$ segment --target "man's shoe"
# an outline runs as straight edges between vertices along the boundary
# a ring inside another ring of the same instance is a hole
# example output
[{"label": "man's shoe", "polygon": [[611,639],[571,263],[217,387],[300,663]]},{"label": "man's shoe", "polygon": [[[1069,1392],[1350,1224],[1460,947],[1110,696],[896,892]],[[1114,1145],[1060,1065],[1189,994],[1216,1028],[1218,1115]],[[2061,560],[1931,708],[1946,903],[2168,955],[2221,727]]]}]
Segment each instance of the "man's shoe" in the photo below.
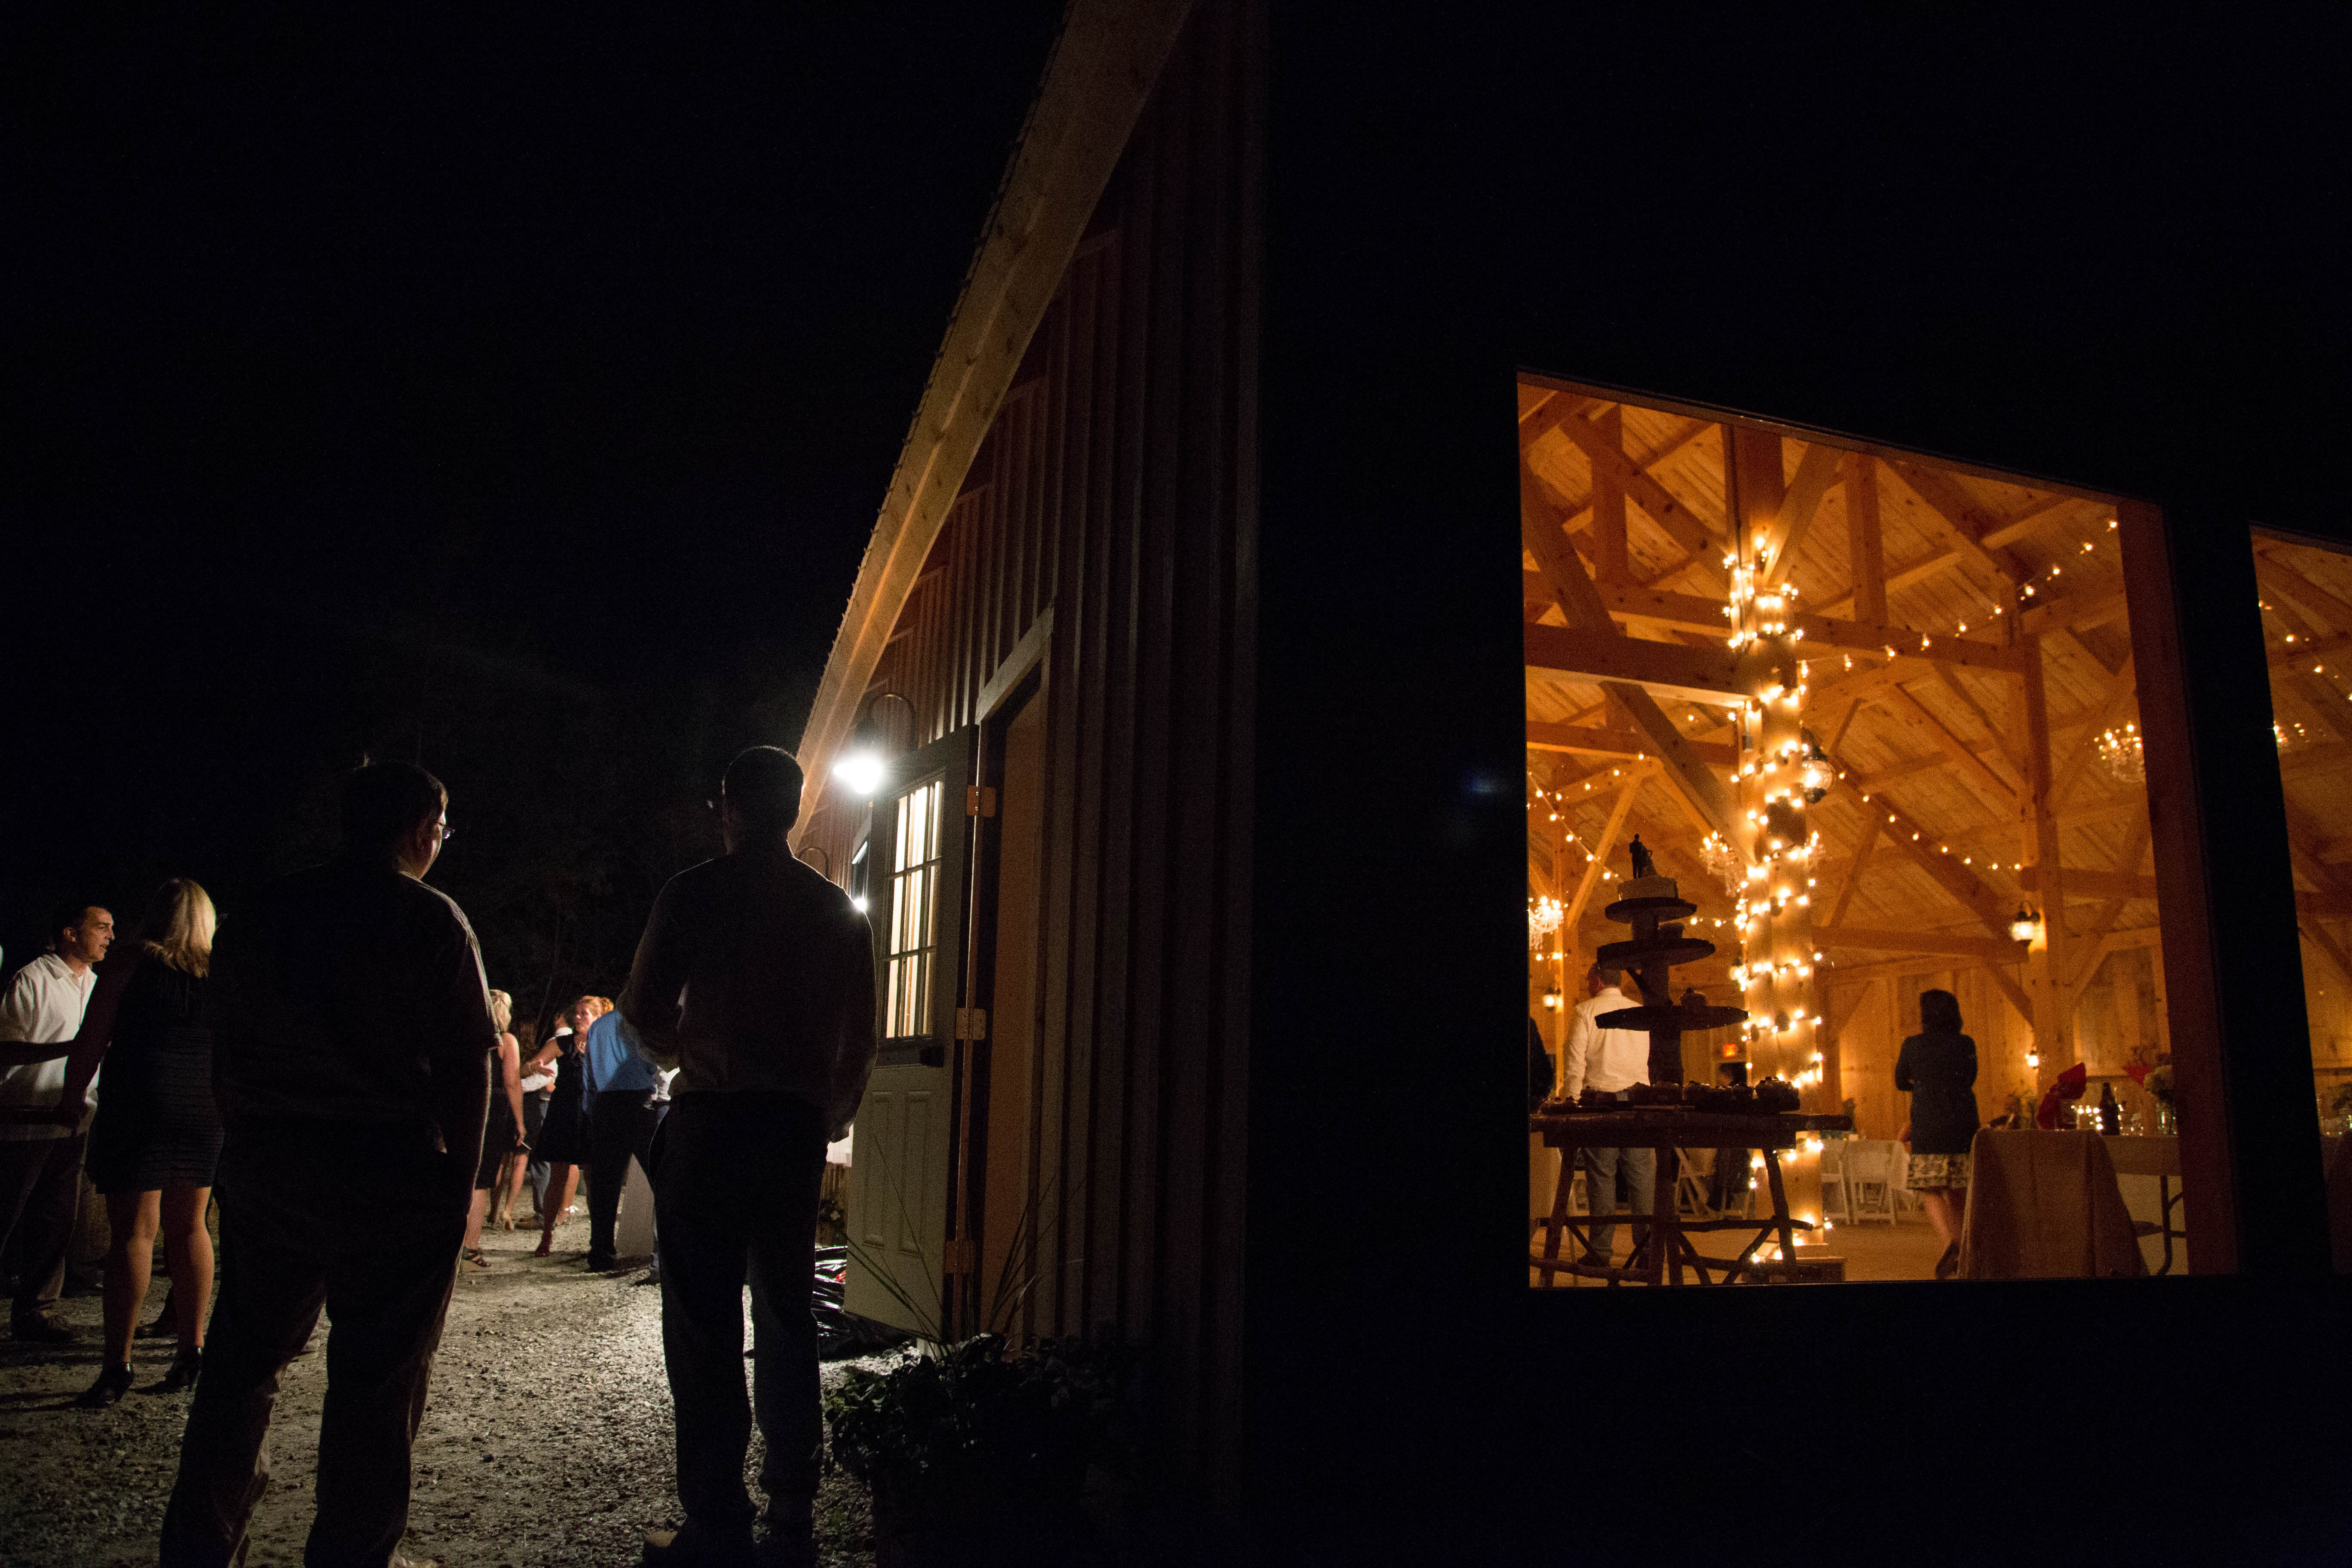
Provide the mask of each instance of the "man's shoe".
[{"label": "man's shoe", "polygon": [[75,1342],[79,1337],[77,1331],[52,1314],[39,1313],[16,1317],[12,1321],[12,1337],[16,1341],[39,1344],[60,1345]]},{"label": "man's shoe", "polygon": [[717,1531],[697,1530],[691,1525],[678,1529],[653,1528],[645,1531],[642,1562],[652,1568],[747,1568],[758,1561],[750,1525],[746,1523],[738,1530]]},{"label": "man's shoe", "polygon": [[616,1258],[610,1257],[598,1257],[591,1254],[587,1262],[587,1271],[593,1273],[608,1273],[613,1271],[616,1265]]}]

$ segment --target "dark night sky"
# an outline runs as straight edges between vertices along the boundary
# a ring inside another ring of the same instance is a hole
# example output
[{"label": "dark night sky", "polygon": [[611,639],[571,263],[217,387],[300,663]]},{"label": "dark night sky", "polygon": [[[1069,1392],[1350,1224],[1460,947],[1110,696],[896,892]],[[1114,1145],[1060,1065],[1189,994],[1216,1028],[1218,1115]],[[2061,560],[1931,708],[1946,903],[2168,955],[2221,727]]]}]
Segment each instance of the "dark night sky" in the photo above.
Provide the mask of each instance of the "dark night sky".
[{"label": "dark night sky", "polygon": [[718,763],[742,742],[795,741],[874,514],[1059,14],[1052,4],[619,12],[584,20],[352,21],[340,8],[236,23],[173,17],[16,28],[5,49],[17,291],[9,447],[31,464],[8,488],[6,637],[11,694],[0,918],[12,964],[26,956],[42,909],[72,888],[122,904],[173,870],[205,878],[226,902],[290,848],[287,824],[357,752],[420,756],[452,784],[458,836],[438,879],[457,891],[534,816],[567,809],[577,774],[627,775],[588,810],[697,807]]}]

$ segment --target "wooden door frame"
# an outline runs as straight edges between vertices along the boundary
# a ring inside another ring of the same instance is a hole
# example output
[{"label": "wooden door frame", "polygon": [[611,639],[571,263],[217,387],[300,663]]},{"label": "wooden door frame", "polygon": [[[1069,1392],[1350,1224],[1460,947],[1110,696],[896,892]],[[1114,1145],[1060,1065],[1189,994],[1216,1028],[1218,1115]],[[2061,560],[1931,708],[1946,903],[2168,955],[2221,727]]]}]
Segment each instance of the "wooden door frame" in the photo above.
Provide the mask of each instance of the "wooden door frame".
[{"label": "wooden door frame", "polygon": [[[982,1009],[992,1021],[986,1040],[957,1042],[954,1123],[958,1139],[950,1224],[958,1256],[969,1261],[956,1304],[960,1323],[978,1330],[982,1312],[981,1267],[984,1248],[991,1068],[997,1001],[994,992],[996,912],[1002,882],[1001,847],[992,808],[974,818],[966,921],[963,1006]],[[975,708],[978,740],[973,778],[982,790],[1002,792],[1006,730],[1031,702],[1048,700],[1053,608],[1047,605],[983,686]],[[981,1160],[971,1159],[974,1147],[983,1152]]]}]

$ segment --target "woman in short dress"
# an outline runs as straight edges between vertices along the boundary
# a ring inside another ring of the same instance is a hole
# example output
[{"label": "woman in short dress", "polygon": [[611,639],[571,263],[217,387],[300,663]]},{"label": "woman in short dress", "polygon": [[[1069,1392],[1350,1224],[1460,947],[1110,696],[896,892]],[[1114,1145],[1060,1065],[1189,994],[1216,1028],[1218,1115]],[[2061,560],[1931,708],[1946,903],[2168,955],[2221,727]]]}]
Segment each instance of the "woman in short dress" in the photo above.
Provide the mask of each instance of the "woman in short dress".
[{"label": "woman in short dress", "polygon": [[1901,1136],[1910,1149],[1907,1177],[1946,1247],[1934,1268],[1937,1279],[1953,1278],[1959,1259],[1961,1224],[1970,1176],[1970,1149],[1979,1121],[1972,1087],[1978,1071],[1975,1041],[1964,1033],[1958,1000],[1950,992],[1929,988],[1919,995],[1921,1033],[1904,1040],[1895,1071],[1895,1089],[1912,1095],[1910,1118]]},{"label": "woman in short dress", "polygon": [[534,1256],[551,1256],[554,1231],[572,1202],[579,1168],[588,1161],[590,1151],[583,1098],[585,1057],[584,1046],[589,1026],[599,1015],[598,998],[583,994],[567,1010],[572,1032],[558,1036],[549,1044],[559,1048],[554,1058],[557,1077],[541,1130],[539,1152],[550,1167],[541,1204],[542,1235]]},{"label": "woman in short dress", "polygon": [[493,989],[488,993],[491,1018],[498,1031],[497,1064],[490,1106],[462,1249],[463,1261],[478,1269],[489,1267],[480,1247],[480,1236],[494,1188],[500,1186],[507,1157],[521,1148],[522,1102],[518,1041],[509,1030],[511,1016],[511,998],[507,992]]},{"label": "woman in short dress", "polygon": [[212,1087],[212,1032],[205,1019],[205,996],[216,918],[209,895],[191,879],[163,882],[148,902],[135,941],[101,978],[70,1057],[63,1103],[78,1107],[102,1061],[106,1068],[102,1097],[88,1143],[87,1172],[107,1203],[110,1234],[103,1277],[104,1343],[100,1374],[79,1401],[88,1406],[112,1404],[131,1386],[131,1350],[139,1310],[150,1285],[153,1247],[160,1229],[173,1288],[178,1352],[160,1390],[185,1389],[195,1381],[212,1293],[214,1256],[205,1219],[224,1134]]}]

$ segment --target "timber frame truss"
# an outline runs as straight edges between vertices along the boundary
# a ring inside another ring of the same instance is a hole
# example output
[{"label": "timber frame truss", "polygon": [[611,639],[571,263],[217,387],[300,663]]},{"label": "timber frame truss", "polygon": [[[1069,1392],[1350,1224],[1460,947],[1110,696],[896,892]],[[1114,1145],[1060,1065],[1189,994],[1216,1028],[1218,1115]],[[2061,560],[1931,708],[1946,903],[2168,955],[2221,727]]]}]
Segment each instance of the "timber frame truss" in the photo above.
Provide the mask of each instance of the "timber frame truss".
[{"label": "timber frame truss", "polygon": [[[1806,666],[1801,722],[1826,764],[1826,795],[1810,813],[1820,839],[1803,889],[1819,953],[1811,995],[1829,1083],[1837,1083],[1836,1035],[1870,985],[1911,974],[1980,970],[2032,1031],[2045,1079],[2075,1059],[2074,1006],[2109,953],[2158,941],[2145,789],[2110,757],[2137,717],[2114,499],[1946,464],[1523,375],[1518,389],[1530,890],[1562,902],[1561,981],[1571,992],[1577,955],[1616,934],[1598,915],[1636,831],[1701,910],[1693,925],[1733,959],[1736,868],[1702,857],[1707,835],[1733,843],[1739,724],[1759,700],[1760,676],[1727,645],[1727,560],[1761,561],[1764,588],[1789,591]],[[2352,914],[2352,875],[2315,833],[2296,839],[2308,937],[2352,981],[2352,943],[2317,917]],[[2352,652],[2352,602],[2266,562],[2264,589],[2306,644]],[[2352,756],[2352,701],[2313,690],[2308,721]],[[2041,913],[2042,936],[2029,944],[2011,933],[2019,910]]]}]

